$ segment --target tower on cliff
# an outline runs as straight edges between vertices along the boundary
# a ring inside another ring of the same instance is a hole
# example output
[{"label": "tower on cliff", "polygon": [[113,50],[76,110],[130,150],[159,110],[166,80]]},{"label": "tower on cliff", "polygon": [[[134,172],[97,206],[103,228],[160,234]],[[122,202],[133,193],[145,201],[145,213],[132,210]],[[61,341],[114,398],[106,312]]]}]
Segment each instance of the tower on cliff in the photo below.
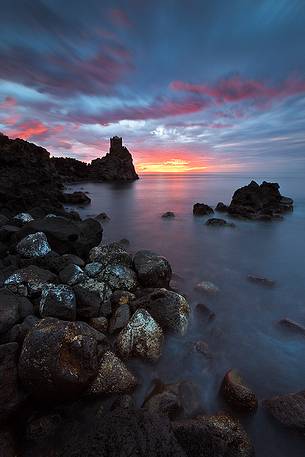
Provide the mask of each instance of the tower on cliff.
[{"label": "tower on cliff", "polygon": [[122,138],[117,136],[113,136],[115,137],[110,138],[110,150],[121,149],[122,147]]}]

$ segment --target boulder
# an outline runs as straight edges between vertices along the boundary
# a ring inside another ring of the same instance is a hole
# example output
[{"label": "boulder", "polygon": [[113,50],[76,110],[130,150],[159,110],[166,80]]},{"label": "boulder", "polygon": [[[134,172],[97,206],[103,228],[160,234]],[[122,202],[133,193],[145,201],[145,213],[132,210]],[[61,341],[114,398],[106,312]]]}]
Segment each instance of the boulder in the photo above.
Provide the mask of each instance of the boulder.
[{"label": "boulder", "polygon": [[170,211],[166,211],[168,212],[163,213],[161,217],[164,218],[173,218],[175,217],[175,213]]},{"label": "boulder", "polygon": [[76,191],[72,193],[63,193],[62,198],[62,202],[66,204],[70,204],[74,205],[75,204],[87,204],[91,203],[91,199],[83,192],[79,191]]},{"label": "boulder", "polygon": [[283,425],[289,428],[297,430],[303,433],[305,432],[305,391],[301,391],[301,392],[278,396],[263,401],[263,405],[274,418]]},{"label": "boulder", "polygon": [[85,267],[85,263],[83,259],[78,256],[71,254],[66,254],[62,255],[62,257],[68,264],[72,264],[76,265],[80,267]]},{"label": "boulder", "polygon": [[133,390],[137,383],[135,376],[130,372],[122,361],[111,351],[106,351],[102,358],[99,365],[97,377],[93,381],[87,390],[87,394],[92,395],[125,393]]},{"label": "boulder", "polygon": [[103,269],[104,268],[103,264],[102,264],[98,262],[91,262],[86,265],[84,269],[85,274],[91,278],[93,278],[97,276]]},{"label": "boulder", "polygon": [[210,308],[206,305],[202,303],[200,303],[196,305],[195,310],[199,317],[201,319],[205,321],[209,322],[215,319],[216,316],[214,312],[210,310]]},{"label": "boulder", "polygon": [[98,281],[102,281],[106,282],[113,291],[118,290],[134,291],[137,286],[137,275],[131,268],[118,264],[115,265],[108,265],[102,272],[98,274],[96,278]]},{"label": "boulder", "polygon": [[47,270],[45,270],[34,265],[18,270],[7,278],[4,283],[4,286],[13,292],[20,295],[33,297],[38,296],[41,294],[42,287],[47,283],[57,283],[58,279],[56,275]]},{"label": "boulder", "polygon": [[111,314],[111,305],[109,299],[111,295],[112,291],[107,284],[103,282],[99,282],[94,279],[90,278],[75,286],[74,287],[74,291],[76,296],[77,302],[77,313],[80,318],[91,318],[103,316],[106,317]]},{"label": "boulder", "polygon": [[60,271],[59,276],[60,279],[62,283],[67,284],[71,286],[73,286],[84,281],[88,278],[82,269],[82,268],[77,265],[73,264],[70,264]]},{"label": "boulder", "polygon": [[92,318],[88,320],[88,324],[93,328],[102,333],[107,333],[108,327],[108,319],[102,316],[100,317]]},{"label": "boulder", "polygon": [[214,210],[209,206],[203,203],[197,203],[193,205],[193,214],[197,216],[203,216],[207,215],[215,213],[214,212]]},{"label": "boulder", "polygon": [[213,283],[209,281],[202,281],[196,285],[194,289],[207,294],[216,294],[219,292],[219,288]]},{"label": "boulder", "polygon": [[43,286],[40,301],[39,310],[41,317],[54,317],[59,319],[75,321],[76,317],[76,301],[74,292],[72,288],[66,285],[60,284],[61,285],[47,284]]},{"label": "boulder", "polygon": [[228,212],[228,206],[226,205],[222,202],[218,202],[218,203],[215,209],[218,212]]},{"label": "boulder", "polygon": [[130,267],[132,263],[132,259],[129,253],[117,242],[106,244],[102,244],[91,249],[89,254],[89,258],[90,262],[98,262],[102,264],[104,269],[108,264],[115,264],[124,265]]},{"label": "boulder", "polygon": [[238,410],[249,411],[254,411],[257,409],[258,403],[255,393],[246,385],[240,376],[236,371],[231,369],[226,374],[223,380],[221,387],[221,393],[223,397],[229,405]]},{"label": "boulder", "polygon": [[109,333],[113,333],[123,328],[127,325],[130,318],[130,312],[129,305],[127,304],[121,304],[115,311],[113,315],[110,320],[109,327]]},{"label": "boulder", "polygon": [[167,259],[151,251],[146,250],[142,250],[137,252],[133,258],[133,262],[134,268],[137,274],[140,284],[144,287],[168,287],[171,279],[172,274],[172,270],[170,265]]},{"label": "boulder", "polygon": [[51,252],[51,248],[48,242],[46,235],[42,232],[36,232],[38,233],[31,234],[22,239],[16,246],[16,250],[18,254],[26,258],[30,258],[41,257],[46,255]]},{"label": "boulder", "polygon": [[21,347],[23,343],[25,337],[28,333],[36,324],[39,320],[36,316],[32,315],[29,315],[20,323],[14,325],[9,331],[4,334],[0,336],[1,340],[1,344],[2,343],[16,342]]},{"label": "boulder", "polygon": [[[110,298],[111,303],[114,309],[122,305],[131,305],[136,298],[135,294],[131,293],[132,292],[122,290],[118,290],[113,292]],[[133,306],[132,309],[134,308]]]},{"label": "boulder", "polygon": [[173,422],[174,434],[188,457],[254,457],[254,448],[247,434],[237,420],[225,415],[217,415],[213,416],[199,416],[194,419]]},{"label": "boulder", "polygon": [[159,289],[156,289],[152,292],[136,300],[134,303],[134,308],[142,308],[146,309],[156,322],[160,325],[162,329],[178,333],[182,335],[186,333],[188,325],[190,310],[187,300],[181,295],[173,291],[170,291],[163,288]]},{"label": "boulder", "polygon": [[9,417],[16,412],[22,401],[23,397],[18,388],[18,373],[17,369],[18,351],[18,344],[13,342],[4,345],[0,345],[0,422],[1,424],[8,420]]},{"label": "boulder", "polygon": [[206,225],[214,227],[229,227],[234,228],[235,226],[235,224],[234,223],[230,223],[223,219],[219,218],[211,218],[206,221]]},{"label": "boulder", "polygon": [[13,222],[17,225],[21,227],[27,223],[35,219],[30,215],[32,214],[26,213],[18,213],[15,217],[14,215]]},{"label": "boulder", "polygon": [[81,393],[97,375],[98,364],[97,351],[97,341],[82,323],[62,321],[52,318],[45,318],[35,325],[25,338],[19,361],[19,376],[24,386],[34,396],[47,400],[65,398],[70,398]]},{"label": "boulder", "polygon": [[33,307],[31,302],[27,298],[16,295],[10,291],[6,289],[0,289],[0,335],[4,334],[12,328],[16,324],[20,322],[27,316],[33,314]]},{"label": "boulder", "polygon": [[132,356],[139,357],[153,361],[157,361],[161,355],[161,351],[164,337],[162,329],[145,309],[138,309],[127,324],[120,333],[116,341],[118,352],[124,359]]},{"label": "boulder", "polygon": [[97,220],[101,223],[107,222],[110,221],[110,217],[104,212],[101,213],[94,217]]}]

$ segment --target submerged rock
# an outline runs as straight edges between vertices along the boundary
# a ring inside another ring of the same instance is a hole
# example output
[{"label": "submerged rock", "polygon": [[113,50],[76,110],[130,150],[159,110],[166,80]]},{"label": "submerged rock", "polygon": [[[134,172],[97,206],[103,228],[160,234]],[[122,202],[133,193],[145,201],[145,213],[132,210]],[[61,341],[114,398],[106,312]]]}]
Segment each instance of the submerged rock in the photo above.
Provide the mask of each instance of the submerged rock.
[{"label": "submerged rock", "polygon": [[87,393],[91,395],[122,393],[130,392],[135,388],[137,381],[134,375],[130,372],[122,361],[111,351],[107,351],[103,356],[99,365],[97,376],[88,388]]},{"label": "submerged rock", "polygon": [[219,218],[212,218],[207,220],[206,225],[216,227],[221,227],[225,226],[226,227],[230,227],[234,228],[235,226],[235,224],[234,223],[230,223],[223,219]]},{"label": "submerged rock", "polygon": [[287,329],[292,331],[303,336],[305,336],[305,327],[302,325],[290,319],[286,318],[279,320],[279,324],[283,327],[287,328]]},{"label": "submerged rock", "polygon": [[116,342],[119,354],[124,358],[127,358],[133,356],[137,357],[138,356],[152,361],[156,361],[160,358],[163,341],[163,332],[161,328],[145,309],[138,309],[134,314],[124,329],[120,333]]},{"label": "submerged rock", "polygon": [[245,384],[238,373],[234,370],[230,369],[226,374],[223,380],[221,387],[221,393],[225,400],[234,408],[240,410],[244,410],[253,411],[257,409],[258,403],[255,393],[247,386]]},{"label": "submerged rock", "polygon": [[133,262],[134,268],[137,274],[139,281],[143,287],[168,287],[171,279],[172,274],[172,270],[170,265],[167,259],[151,251],[146,250],[142,250],[137,252],[133,258]]},{"label": "submerged rock", "polygon": [[32,395],[49,400],[53,398],[70,398],[82,392],[96,375],[98,367],[97,352],[97,341],[85,328],[82,323],[62,321],[52,318],[44,318],[28,333],[25,339],[19,361],[19,376],[24,386]]},{"label": "submerged rock", "polygon": [[16,246],[17,253],[24,257],[29,258],[41,257],[46,255],[51,252],[51,248],[48,242],[46,235],[42,232],[36,232],[38,233],[31,234],[22,239]]},{"label": "submerged rock", "polygon": [[42,291],[40,302],[39,310],[42,317],[54,317],[65,320],[70,320],[72,321],[76,319],[76,301],[73,289],[66,285],[61,285],[47,284],[43,286]]},{"label": "submerged rock", "polygon": [[215,294],[219,292],[219,288],[213,283],[209,281],[202,281],[196,285],[195,288],[196,290],[209,294]]},{"label": "submerged rock", "polygon": [[166,211],[168,212],[163,213],[161,217],[164,218],[173,218],[175,217],[175,213],[170,211]]},{"label": "submerged rock", "polygon": [[305,390],[300,392],[281,396],[274,397],[270,399],[263,401],[263,405],[273,417],[283,425],[290,428],[297,430],[303,433],[305,432]]},{"label": "submerged rock", "polygon": [[193,214],[197,216],[203,216],[207,215],[215,213],[214,212],[214,210],[209,206],[203,203],[195,203],[193,207]]},{"label": "submerged rock", "polygon": [[273,287],[276,283],[275,281],[264,277],[261,277],[252,275],[248,275],[247,278],[250,282],[257,283],[257,284],[269,287]]},{"label": "submerged rock", "polygon": [[4,286],[13,292],[23,296],[29,296],[34,297],[40,295],[42,288],[46,283],[57,283],[58,281],[57,276],[49,271],[38,267],[34,265],[18,270],[6,279],[4,283]]},{"label": "submerged rock", "polygon": [[200,303],[196,305],[195,311],[198,313],[199,317],[204,319],[207,321],[211,321],[215,319],[216,315],[213,311],[211,311],[209,307],[206,305],[202,303]]}]

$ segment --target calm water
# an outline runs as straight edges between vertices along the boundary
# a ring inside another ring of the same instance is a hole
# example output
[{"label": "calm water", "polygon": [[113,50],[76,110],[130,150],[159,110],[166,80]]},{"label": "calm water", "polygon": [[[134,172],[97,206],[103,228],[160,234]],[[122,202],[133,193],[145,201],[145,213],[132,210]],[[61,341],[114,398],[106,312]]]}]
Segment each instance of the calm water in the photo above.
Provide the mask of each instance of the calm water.
[{"label": "calm water", "polygon": [[[227,408],[218,397],[218,390],[225,372],[230,368],[236,368],[261,399],[276,395],[305,389],[305,337],[284,329],[277,324],[277,320],[288,317],[305,325],[305,183],[304,176],[280,176],[202,175],[172,175],[145,175],[137,182],[122,185],[110,184],[83,184],[70,186],[72,190],[82,189],[89,192],[93,204],[83,209],[78,209],[82,216],[91,216],[105,211],[112,220],[104,225],[104,240],[130,239],[130,251],[146,248],[156,251],[169,259],[175,273],[181,277],[179,287],[187,296],[193,309],[197,303],[206,303],[216,314],[215,320],[209,323],[199,320],[194,312],[189,330],[184,338],[167,337],[163,356],[157,365],[151,366],[137,361],[132,364],[142,383],[137,395],[140,404],[153,378],[159,378],[166,382],[173,382],[189,378],[198,385],[202,406],[208,413]],[[193,218],[192,207],[195,202],[204,202],[214,206],[219,201],[229,203],[234,190],[250,182],[252,177],[261,183],[262,179],[280,182],[282,194],[292,197],[295,201],[295,212],[286,215],[284,222],[262,223],[236,221],[236,229],[224,228],[211,228],[204,225],[206,218]],[[297,434],[283,428],[271,420],[260,407],[255,415],[241,418],[255,444],[257,457],[305,457],[305,440]],[[194,286],[201,280],[213,281],[220,289],[219,295],[204,296],[194,290]],[[277,284],[275,288],[265,288],[247,281],[247,274],[257,274],[276,280]],[[190,351],[190,344],[200,339],[208,343],[212,358]],[[176,219],[166,220],[160,217],[164,211],[175,211]]]}]

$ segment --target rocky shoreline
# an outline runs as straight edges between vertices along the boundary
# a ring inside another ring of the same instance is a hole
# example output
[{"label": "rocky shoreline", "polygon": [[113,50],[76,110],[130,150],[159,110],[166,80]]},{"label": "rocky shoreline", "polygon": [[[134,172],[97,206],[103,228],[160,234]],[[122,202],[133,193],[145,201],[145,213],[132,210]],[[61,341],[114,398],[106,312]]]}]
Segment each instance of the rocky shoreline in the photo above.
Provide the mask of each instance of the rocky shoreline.
[{"label": "rocky shoreline", "polygon": [[[191,406],[192,386],[187,382],[156,386],[147,396],[141,407],[135,405],[133,394],[140,382],[140,377],[130,366],[130,359],[141,358],[153,367],[162,355],[162,349],[168,334],[185,335],[190,317],[190,307],[186,298],[171,287],[172,267],[165,257],[150,251],[139,251],[132,255],[123,242],[104,243],[102,225],[94,218],[82,220],[76,211],[64,211],[63,202],[76,203],[85,196],[63,197],[63,175],[56,173],[46,150],[26,142],[0,137],[0,161],[6,165],[1,169],[0,192],[0,438],[1,457],[41,457],[116,456],[249,457],[254,455],[253,444],[237,418],[240,412],[254,414],[260,403],[255,394],[235,370],[230,370],[224,377],[220,393],[235,414],[222,413],[209,415]],[[274,220],[285,211],[292,209],[292,200],[282,197],[276,184],[264,183],[260,186],[254,182],[236,192],[229,207],[219,203],[216,209],[234,216],[258,220]],[[304,394],[300,393],[266,401],[262,404],[284,425],[304,431]],[[214,214],[214,210],[206,205],[196,204],[194,215]],[[28,173],[26,178],[17,186],[25,169]],[[224,225],[214,221],[208,225]],[[5,175],[9,182],[5,186]],[[211,287],[206,283],[200,287]]]}]

